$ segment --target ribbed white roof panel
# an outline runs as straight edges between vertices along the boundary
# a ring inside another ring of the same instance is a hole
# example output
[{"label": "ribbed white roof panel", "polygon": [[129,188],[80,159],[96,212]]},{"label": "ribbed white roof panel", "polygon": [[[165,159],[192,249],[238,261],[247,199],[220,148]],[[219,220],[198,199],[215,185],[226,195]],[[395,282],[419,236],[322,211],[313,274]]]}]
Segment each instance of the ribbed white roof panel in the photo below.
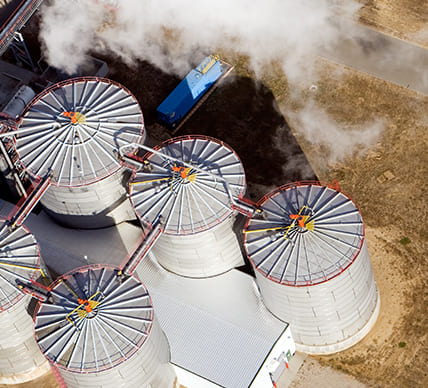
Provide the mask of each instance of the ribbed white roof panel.
[{"label": "ribbed white roof panel", "polygon": [[213,175],[226,179],[234,196],[240,196],[245,192],[246,184],[243,166],[238,156],[231,148],[221,141],[211,138],[199,136],[187,136],[172,139],[161,146],[158,150],[163,153],[183,161],[207,172],[207,174],[181,165],[156,154],[148,154],[144,157],[149,163],[150,168],[136,173],[130,185],[131,200],[140,219],[144,222],[153,223],[159,216],[163,216],[164,232],[177,235],[192,234],[206,230],[221,222],[233,213],[232,205],[224,182]]},{"label": "ribbed white roof panel", "polygon": [[[44,303],[40,304],[35,320],[35,335],[41,350],[49,360],[57,366],[81,373],[99,372],[112,368],[130,357],[143,345],[151,330],[153,319],[153,313],[152,302],[145,286],[133,276],[121,281],[117,275],[117,271],[94,265],[89,267],[85,267],[65,275],[54,283],[51,293],[51,299]],[[87,310],[88,305],[91,311]]]},{"label": "ribbed white roof panel", "polygon": [[16,138],[16,147],[21,163],[30,174],[36,177],[52,174],[52,181],[59,186],[79,186],[97,181],[120,169],[121,165],[116,155],[120,146],[135,142],[141,142],[144,128],[143,117],[138,102],[132,94],[122,86],[110,80],[93,77],[71,79],[54,85],[41,93],[27,106],[20,124]]},{"label": "ribbed white roof panel", "polygon": [[344,271],[358,255],[361,249],[364,237],[364,231],[362,219],[358,208],[346,195],[330,188],[314,184],[294,184],[280,187],[263,198],[259,203],[262,213],[249,220],[245,232],[245,247],[249,256],[257,270],[270,279],[276,282],[293,286],[313,285],[329,280]]},{"label": "ribbed white roof panel", "polygon": [[248,387],[276,342],[288,325],[271,314],[264,306],[254,280],[251,276],[236,270],[232,270],[224,274],[206,279],[193,279],[176,275],[162,269],[149,254],[140,265],[139,276],[150,289],[159,322],[169,339],[171,350],[171,362],[220,386],[229,387]]},{"label": "ribbed white roof panel", "polygon": [[[28,284],[31,280],[35,280],[40,274],[40,255],[38,245],[33,235],[23,226],[10,230],[6,227],[0,234],[0,309],[7,309],[21,300],[24,295],[18,288],[18,284]],[[0,229],[4,224],[5,220],[0,218]]]}]

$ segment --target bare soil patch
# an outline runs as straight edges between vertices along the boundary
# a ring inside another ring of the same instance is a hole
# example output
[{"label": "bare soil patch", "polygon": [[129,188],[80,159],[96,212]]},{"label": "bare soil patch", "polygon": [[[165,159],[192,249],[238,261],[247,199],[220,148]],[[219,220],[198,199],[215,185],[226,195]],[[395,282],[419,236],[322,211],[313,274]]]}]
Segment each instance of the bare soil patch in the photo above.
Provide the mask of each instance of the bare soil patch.
[{"label": "bare soil patch", "polygon": [[53,374],[49,372],[42,376],[34,380],[25,383],[10,385],[12,384],[0,384],[0,388],[59,388],[59,386]]},{"label": "bare soil patch", "polygon": [[322,366],[318,361],[310,357],[308,357],[304,362],[289,387],[290,388],[311,388],[315,387],[320,388],[366,388],[366,385],[358,382],[355,378],[346,374],[340,372],[329,367]]}]

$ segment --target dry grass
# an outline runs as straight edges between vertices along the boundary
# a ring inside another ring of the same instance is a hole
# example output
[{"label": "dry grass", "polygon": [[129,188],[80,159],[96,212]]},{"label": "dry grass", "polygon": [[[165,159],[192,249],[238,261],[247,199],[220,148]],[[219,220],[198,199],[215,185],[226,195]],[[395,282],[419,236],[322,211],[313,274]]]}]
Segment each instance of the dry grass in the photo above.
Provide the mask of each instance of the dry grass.
[{"label": "dry grass", "polygon": [[422,46],[428,48],[428,7],[426,1],[422,0],[359,0],[363,5],[359,13],[360,18],[360,22],[383,32],[394,36],[401,39],[408,40],[414,43]]},{"label": "dry grass", "polygon": [[12,385],[8,384],[0,384],[0,388],[59,388],[59,387],[53,374],[52,373],[48,373],[34,380],[24,383]]}]

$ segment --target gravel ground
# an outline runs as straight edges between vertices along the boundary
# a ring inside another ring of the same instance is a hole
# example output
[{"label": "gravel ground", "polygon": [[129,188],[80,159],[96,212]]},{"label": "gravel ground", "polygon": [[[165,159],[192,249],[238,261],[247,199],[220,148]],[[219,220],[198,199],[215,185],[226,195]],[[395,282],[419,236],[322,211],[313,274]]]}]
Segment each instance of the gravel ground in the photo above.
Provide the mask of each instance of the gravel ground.
[{"label": "gravel ground", "polygon": [[[313,358],[307,357],[290,385],[288,385],[289,388],[366,388],[368,386],[359,382],[351,376],[328,367],[323,366]],[[278,383],[278,388],[284,388],[287,386],[279,384]]]}]

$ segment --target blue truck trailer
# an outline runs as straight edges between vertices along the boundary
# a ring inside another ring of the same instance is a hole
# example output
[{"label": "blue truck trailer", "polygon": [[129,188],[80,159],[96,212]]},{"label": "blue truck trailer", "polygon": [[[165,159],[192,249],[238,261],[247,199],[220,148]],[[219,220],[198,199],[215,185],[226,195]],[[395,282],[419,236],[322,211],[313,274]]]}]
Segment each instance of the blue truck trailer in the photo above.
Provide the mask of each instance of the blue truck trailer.
[{"label": "blue truck trailer", "polygon": [[163,102],[157,107],[157,113],[159,121],[171,128],[175,128],[185,117],[196,104],[206,93],[213,85],[217,81],[232,68],[224,62],[220,61],[219,56],[210,55],[203,60],[196,68],[191,70],[187,75]]}]

